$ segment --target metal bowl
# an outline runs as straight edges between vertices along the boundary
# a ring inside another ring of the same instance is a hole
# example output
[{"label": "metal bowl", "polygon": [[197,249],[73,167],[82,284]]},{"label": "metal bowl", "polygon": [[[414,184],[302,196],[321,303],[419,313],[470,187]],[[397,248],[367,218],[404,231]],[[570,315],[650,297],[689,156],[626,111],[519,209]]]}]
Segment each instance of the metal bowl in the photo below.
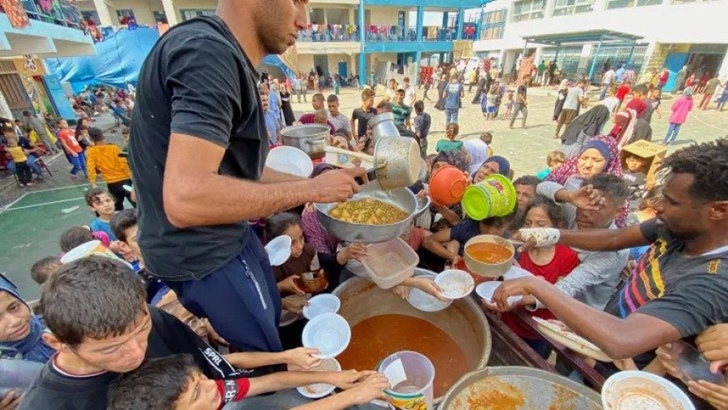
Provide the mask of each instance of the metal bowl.
[{"label": "metal bowl", "polygon": [[369,197],[395,205],[401,208],[409,214],[407,218],[394,224],[384,225],[373,225],[350,223],[334,218],[328,215],[335,203],[314,203],[319,219],[325,229],[338,239],[349,242],[370,243],[380,243],[400,236],[406,229],[418,209],[418,201],[415,195],[407,188],[400,188],[386,191],[382,190],[377,181],[373,181],[362,187],[361,191],[353,196],[352,200],[357,200]]},{"label": "metal bowl", "polygon": [[418,198],[417,205],[417,210],[416,208],[414,215],[413,213],[413,218],[417,218],[423,214],[430,206],[431,204],[431,200],[429,196],[425,196],[424,198]]}]

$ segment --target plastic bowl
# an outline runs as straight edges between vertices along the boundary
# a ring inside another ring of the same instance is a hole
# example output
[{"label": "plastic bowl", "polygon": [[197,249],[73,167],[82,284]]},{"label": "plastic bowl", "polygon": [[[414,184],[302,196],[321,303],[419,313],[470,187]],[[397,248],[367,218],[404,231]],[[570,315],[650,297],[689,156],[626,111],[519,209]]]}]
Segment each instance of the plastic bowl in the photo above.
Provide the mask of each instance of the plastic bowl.
[{"label": "plastic bowl", "polygon": [[503,280],[512,280],[525,277],[530,277],[535,276],[529,272],[524,269],[517,266],[512,266],[503,276]]},{"label": "plastic bowl", "polygon": [[431,176],[429,184],[429,194],[433,202],[439,205],[447,206],[451,206],[460,202],[468,185],[468,179],[462,171],[452,165],[447,165],[436,170]]},{"label": "plastic bowl", "polygon": [[[514,246],[508,241],[498,236],[492,235],[478,235],[469,240],[465,245],[463,258],[468,269],[478,275],[491,278],[496,278],[504,275],[511,268],[515,253]],[[477,243],[485,243],[493,243],[509,249],[511,253],[511,257],[502,263],[492,264],[482,262],[471,257],[468,253],[468,246]]]},{"label": "plastic bowl", "polygon": [[320,294],[309,299],[308,305],[303,308],[303,314],[305,318],[310,320],[322,314],[329,313],[337,313],[341,305],[340,299],[336,296],[331,294]]},{"label": "plastic bowl", "polygon": [[319,356],[323,359],[334,358],[343,352],[349,345],[351,338],[351,330],[347,321],[340,315],[333,313],[324,313],[315,317],[306,324],[302,333],[302,342],[304,347],[318,349],[320,353]]},{"label": "plastic bowl", "polygon": [[602,404],[605,410],[631,410],[639,408],[681,410],[696,410],[686,394],[675,385],[666,379],[650,373],[630,370],[619,372],[608,378],[602,388]]},{"label": "plastic bowl", "polygon": [[464,297],[471,293],[474,288],[475,284],[473,279],[468,272],[455,269],[446,270],[437,275],[435,282],[441,289],[443,297],[449,299],[459,299]]},{"label": "plastic bowl", "polygon": [[303,150],[290,146],[279,146],[271,150],[266,160],[266,166],[274,170],[285,173],[302,177],[307,178],[313,173],[313,163],[310,157]]},{"label": "plastic bowl", "polygon": [[[442,301],[431,295],[417,288],[411,288],[406,299],[412,306],[421,311],[426,312],[435,312],[443,310],[450,306],[453,302],[452,300]],[[434,274],[426,274],[424,275],[417,275],[418,278],[425,278],[433,280],[438,276]]]},{"label": "plastic bowl", "polygon": [[[332,385],[323,383],[319,383],[298,387],[297,389],[299,393],[305,397],[312,399],[318,399],[326,396],[332,393],[336,387]],[[310,371],[321,372],[337,372],[342,370],[340,363],[335,358],[331,358],[322,361],[321,365],[316,368],[310,370]]]},{"label": "plastic bowl", "polygon": [[284,234],[275,238],[266,244],[265,249],[268,254],[269,261],[272,266],[279,266],[286,262],[290,257],[292,240],[290,236]]},{"label": "plastic bowl", "polygon": [[[476,294],[482,298],[487,302],[491,304],[495,304],[492,299],[495,292],[502,283],[503,282],[497,281],[492,281],[486,282],[480,284],[475,288]],[[522,296],[510,296],[507,300],[510,305],[515,304],[523,298]]]}]

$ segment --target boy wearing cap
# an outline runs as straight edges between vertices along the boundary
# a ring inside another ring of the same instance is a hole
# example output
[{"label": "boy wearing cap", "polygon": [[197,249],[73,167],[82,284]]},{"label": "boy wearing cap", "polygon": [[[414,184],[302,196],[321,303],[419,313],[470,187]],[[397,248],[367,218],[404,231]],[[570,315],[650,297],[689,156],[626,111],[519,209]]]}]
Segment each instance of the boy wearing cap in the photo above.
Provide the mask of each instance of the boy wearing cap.
[{"label": "boy wearing cap", "polygon": [[93,127],[89,129],[89,135],[94,143],[94,146],[89,147],[86,154],[89,179],[93,188],[97,187],[96,179],[97,175],[97,170],[101,172],[103,180],[107,185],[108,190],[112,195],[115,201],[115,210],[120,212],[124,207],[124,199],[127,198],[134,208],[136,205],[131,197],[131,193],[124,189],[124,185],[132,186],[131,175],[131,171],[126,159],[121,155],[122,151],[117,145],[109,143],[106,141],[102,131],[98,128]]}]

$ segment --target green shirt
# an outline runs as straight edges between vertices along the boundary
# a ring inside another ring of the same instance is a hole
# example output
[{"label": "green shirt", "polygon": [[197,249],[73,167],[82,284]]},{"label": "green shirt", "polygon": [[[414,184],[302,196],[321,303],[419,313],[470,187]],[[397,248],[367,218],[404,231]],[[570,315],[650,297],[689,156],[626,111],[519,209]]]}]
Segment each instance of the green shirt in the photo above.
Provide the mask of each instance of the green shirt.
[{"label": "green shirt", "polygon": [[463,146],[463,141],[453,141],[442,139],[437,142],[436,147],[436,152],[448,151],[449,150],[462,150]]},{"label": "green shirt", "polygon": [[412,109],[408,106],[403,104],[404,105],[395,104],[397,103],[392,103],[391,105],[394,122],[397,126],[404,127],[406,122],[410,117]]}]

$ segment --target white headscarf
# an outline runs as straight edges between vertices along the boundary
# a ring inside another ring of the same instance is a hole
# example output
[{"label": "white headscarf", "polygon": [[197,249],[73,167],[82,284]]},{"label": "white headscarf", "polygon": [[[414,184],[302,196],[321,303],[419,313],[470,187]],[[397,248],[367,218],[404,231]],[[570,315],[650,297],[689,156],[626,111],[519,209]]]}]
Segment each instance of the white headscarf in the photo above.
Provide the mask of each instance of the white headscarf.
[{"label": "white headscarf", "polygon": [[479,170],[483,163],[487,160],[488,156],[488,147],[486,143],[479,138],[477,138],[464,142],[464,147],[468,152],[470,156],[469,174],[471,175]]}]

